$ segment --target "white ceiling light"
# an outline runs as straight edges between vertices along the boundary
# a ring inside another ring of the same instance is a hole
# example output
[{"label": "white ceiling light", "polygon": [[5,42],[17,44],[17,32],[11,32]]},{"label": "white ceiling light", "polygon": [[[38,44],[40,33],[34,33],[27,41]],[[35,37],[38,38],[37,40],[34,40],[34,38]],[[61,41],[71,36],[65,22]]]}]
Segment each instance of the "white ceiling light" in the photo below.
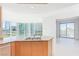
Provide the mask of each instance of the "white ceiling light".
[{"label": "white ceiling light", "polygon": [[33,6],[30,8],[35,8]]}]

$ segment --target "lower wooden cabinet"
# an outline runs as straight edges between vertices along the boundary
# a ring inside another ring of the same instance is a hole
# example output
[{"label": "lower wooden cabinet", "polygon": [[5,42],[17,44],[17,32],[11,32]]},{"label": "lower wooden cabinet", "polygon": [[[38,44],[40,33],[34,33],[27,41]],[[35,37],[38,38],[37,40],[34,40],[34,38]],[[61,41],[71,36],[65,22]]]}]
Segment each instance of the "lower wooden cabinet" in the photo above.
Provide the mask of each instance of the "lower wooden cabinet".
[{"label": "lower wooden cabinet", "polygon": [[53,48],[52,44],[52,40],[47,41],[43,41],[39,40],[41,41],[17,41],[3,44],[0,44],[0,56],[52,56],[52,46]]},{"label": "lower wooden cabinet", "polygon": [[[49,47],[48,49],[49,42],[47,41],[15,41],[17,42],[12,42],[11,45],[11,55],[14,56],[48,56],[49,54]],[[51,47],[50,46],[50,48],[51,48]],[[51,50],[51,52],[52,52],[52,51]]]},{"label": "lower wooden cabinet", "polygon": [[11,55],[10,52],[10,44],[3,44],[5,45],[0,45],[0,56],[10,56]]},{"label": "lower wooden cabinet", "polygon": [[[43,56],[44,54],[43,46],[44,48],[43,43],[44,42],[32,42],[32,49],[31,47],[32,51],[32,55],[35,56]],[[46,49],[48,49],[47,47]],[[47,50],[47,52],[48,52],[48,51]]]},{"label": "lower wooden cabinet", "polygon": [[15,51],[15,55],[18,56],[31,56],[32,51],[30,50],[32,50],[31,47],[31,42],[16,42],[15,45],[15,49],[16,47]]},{"label": "lower wooden cabinet", "polygon": [[[53,48],[51,47],[53,46],[47,47],[49,46],[49,42],[44,42],[42,43],[43,47],[43,54],[44,56],[48,56],[49,55],[48,52],[49,54],[49,49]],[[51,50],[51,52],[52,52],[52,51]]]}]

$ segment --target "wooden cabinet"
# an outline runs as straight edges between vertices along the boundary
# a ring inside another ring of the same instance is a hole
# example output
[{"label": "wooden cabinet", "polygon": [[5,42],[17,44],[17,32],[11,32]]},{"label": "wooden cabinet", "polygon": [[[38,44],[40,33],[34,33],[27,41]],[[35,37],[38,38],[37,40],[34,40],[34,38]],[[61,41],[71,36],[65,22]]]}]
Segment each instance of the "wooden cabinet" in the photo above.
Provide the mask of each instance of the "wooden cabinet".
[{"label": "wooden cabinet", "polygon": [[[43,56],[43,49],[44,45],[43,47],[43,42],[39,41],[35,42],[32,42],[32,56]],[[48,49],[48,48],[47,47],[47,49]]]},{"label": "wooden cabinet", "polygon": [[46,56],[47,56],[49,51],[48,50],[48,42],[44,42],[42,43],[43,47],[43,55]]},{"label": "wooden cabinet", "polygon": [[[12,42],[11,45],[11,55],[16,56],[48,56],[49,54],[49,48],[53,47],[52,46],[48,48],[49,42],[47,41],[15,41],[17,42]],[[52,50],[51,51],[52,53]]]},{"label": "wooden cabinet", "polygon": [[48,40],[44,41],[40,40],[41,41],[36,40],[38,41],[16,41],[8,43],[0,44],[0,56],[51,56],[52,54],[52,40],[46,41]]},{"label": "wooden cabinet", "polygon": [[0,44],[0,56],[10,56],[10,45],[9,44],[5,44],[1,46]]},{"label": "wooden cabinet", "polygon": [[16,47],[15,46],[15,42],[11,42],[10,46],[11,44],[10,48],[11,56],[15,56],[15,51]]},{"label": "wooden cabinet", "polygon": [[15,55],[18,56],[31,56],[32,51],[31,50],[31,42],[18,42],[14,43],[16,44],[15,48],[16,47],[15,53],[16,51]]}]

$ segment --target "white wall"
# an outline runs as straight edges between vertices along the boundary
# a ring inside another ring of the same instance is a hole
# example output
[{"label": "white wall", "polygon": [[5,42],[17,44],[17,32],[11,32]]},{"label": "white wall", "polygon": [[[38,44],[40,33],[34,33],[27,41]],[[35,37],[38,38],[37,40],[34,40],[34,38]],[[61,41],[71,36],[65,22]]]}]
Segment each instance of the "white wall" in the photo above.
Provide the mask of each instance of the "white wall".
[{"label": "white wall", "polygon": [[9,10],[5,7],[3,5],[2,9],[3,7],[3,21],[6,20],[8,20],[14,22],[42,22],[42,18],[39,16],[35,14],[23,14],[15,12],[11,10]]},{"label": "white wall", "polygon": [[[78,9],[79,5],[78,3],[77,5],[76,5],[62,9],[54,12],[55,13],[51,12],[52,13],[48,15],[50,16],[44,18],[43,22],[44,24],[44,28],[43,32],[44,30],[44,35],[45,35],[49,36],[47,35],[51,36],[56,37],[56,19],[60,19],[63,20],[64,18],[71,18],[77,16],[79,16],[79,7]],[[68,20],[69,20],[70,19],[68,19]]]},{"label": "white wall", "polygon": [[51,36],[55,38],[56,38],[56,20],[52,17],[46,17],[43,21],[43,32],[45,33],[42,33],[46,36]]}]

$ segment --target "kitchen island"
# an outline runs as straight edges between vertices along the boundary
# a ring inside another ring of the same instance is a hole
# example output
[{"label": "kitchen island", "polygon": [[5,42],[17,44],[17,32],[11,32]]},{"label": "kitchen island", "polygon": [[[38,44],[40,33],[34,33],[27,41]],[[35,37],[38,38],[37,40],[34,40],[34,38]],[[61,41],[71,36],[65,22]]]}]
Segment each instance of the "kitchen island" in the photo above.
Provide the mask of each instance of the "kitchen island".
[{"label": "kitchen island", "polygon": [[52,52],[53,51],[52,46],[53,48],[52,44],[53,40],[52,42],[52,38],[43,38],[39,39],[24,39],[20,40],[22,39],[17,39],[13,41],[5,42],[0,43],[0,55],[5,56],[52,56],[53,55]]}]

